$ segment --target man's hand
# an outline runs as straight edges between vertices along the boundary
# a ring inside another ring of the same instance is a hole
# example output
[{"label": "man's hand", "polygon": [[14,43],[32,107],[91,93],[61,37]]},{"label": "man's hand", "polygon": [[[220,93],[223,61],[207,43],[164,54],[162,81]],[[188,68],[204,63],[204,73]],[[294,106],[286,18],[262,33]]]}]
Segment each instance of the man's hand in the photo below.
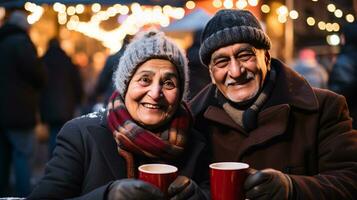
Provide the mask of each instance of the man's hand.
[{"label": "man's hand", "polygon": [[110,200],[157,200],[164,199],[164,195],[163,194],[158,188],[151,184],[140,180],[130,179],[122,179],[114,182],[113,182],[109,188],[107,199]]},{"label": "man's hand", "polygon": [[201,190],[196,183],[192,180],[185,176],[178,176],[170,185],[168,191],[168,195],[170,198],[170,200],[191,200],[204,199],[204,196]]},{"label": "man's hand", "polygon": [[246,198],[253,200],[257,199],[262,200],[268,200],[272,199],[277,200],[284,199],[288,199],[292,192],[292,185],[291,180],[289,176],[279,171],[272,169],[265,169],[263,170],[251,170],[249,175],[245,181],[244,187],[246,194]]}]

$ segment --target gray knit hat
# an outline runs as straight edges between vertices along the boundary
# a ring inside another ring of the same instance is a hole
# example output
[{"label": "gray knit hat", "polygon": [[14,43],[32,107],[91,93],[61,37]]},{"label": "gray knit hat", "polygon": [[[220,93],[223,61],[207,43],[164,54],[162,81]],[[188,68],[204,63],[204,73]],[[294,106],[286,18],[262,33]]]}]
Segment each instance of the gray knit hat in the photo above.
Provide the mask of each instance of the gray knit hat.
[{"label": "gray knit hat", "polygon": [[255,47],[261,49],[270,49],[271,45],[271,42],[268,36],[266,35],[258,21],[252,13],[246,10],[222,9],[216,13],[214,17],[207,23],[201,37],[200,58],[202,63],[208,66],[211,58],[211,54],[216,50],[222,47],[234,44],[235,43],[250,43]]},{"label": "gray knit hat", "polygon": [[116,88],[124,100],[126,94],[129,83],[137,68],[141,64],[148,60],[157,58],[166,59],[170,61],[175,65],[179,75],[180,85],[180,91],[181,99],[187,96],[186,92],[188,89],[188,62],[184,54],[180,48],[173,42],[166,37],[163,32],[153,31],[153,30],[145,33],[136,39],[133,40],[127,47],[120,59],[117,69],[114,73],[113,80]]}]

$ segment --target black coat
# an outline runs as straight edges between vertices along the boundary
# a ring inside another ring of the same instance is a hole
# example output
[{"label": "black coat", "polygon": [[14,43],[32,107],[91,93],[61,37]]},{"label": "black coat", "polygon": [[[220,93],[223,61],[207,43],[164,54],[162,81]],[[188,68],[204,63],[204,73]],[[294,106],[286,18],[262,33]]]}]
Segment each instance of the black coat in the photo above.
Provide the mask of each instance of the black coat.
[{"label": "black coat", "polygon": [[48,83],[43,92],[41,96],[40,106],[41,110],[41,116],[43,121],[52,125],[63,125],[67,121],[73,118],[76,107],[80,105],[83,94],[82,84],[79,72],[77,68],[71,61],[70,57],[59,47],[57,43],[52,44],[42,59],[44,63],[48,73]]},{"label": "black coat", "polygon": [[[93,113],[87,115],[70,121],[66,123],[60,132],[57,138],[57,145],[54,151],[53,158],[47,163],[45,175],[30,195],[29,199],[67,199],[67,198],[100,200],[104,198],[109,187],[112,181],[125,178],[127,177],[125,160],[118,154],[115,141],[106,124],[106,112],[102,111],[101,112]],[[188,141],[187,147],[192,147],[183,155],[184,162],[178,162],[180,173],[190,177],[194,174],[198,174],[203,171],[197,168],[201,162],[197,159],[203,152],[204,146],[204,141],[192,134]]]},{"label": "black coat", "polygon": [[46,80],[45,70],[37,55],[36,48],[25,31],[13,25],[7,24],[0,28],[0,95],[0,120],[1,128],[18,129],[22,129],[33,128],[36,123],[36,112],[38,111],[39,101],[39,91],[44,87]]}]

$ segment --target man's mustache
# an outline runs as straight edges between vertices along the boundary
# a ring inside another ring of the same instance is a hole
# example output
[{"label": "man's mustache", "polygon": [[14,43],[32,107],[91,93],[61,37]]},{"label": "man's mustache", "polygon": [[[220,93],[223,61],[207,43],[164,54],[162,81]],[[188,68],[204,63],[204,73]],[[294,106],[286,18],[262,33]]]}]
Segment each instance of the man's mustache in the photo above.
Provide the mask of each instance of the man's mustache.
[{"label": "man's mustache", "polygon": [[254,78],[255,76],[255,74],[253,72],[245,70],[246,71],[237,78],[235,79],[230,79],[226,81],[225,85],[227,86],[231,84],[239,84],[247,82],[249,80]]}]

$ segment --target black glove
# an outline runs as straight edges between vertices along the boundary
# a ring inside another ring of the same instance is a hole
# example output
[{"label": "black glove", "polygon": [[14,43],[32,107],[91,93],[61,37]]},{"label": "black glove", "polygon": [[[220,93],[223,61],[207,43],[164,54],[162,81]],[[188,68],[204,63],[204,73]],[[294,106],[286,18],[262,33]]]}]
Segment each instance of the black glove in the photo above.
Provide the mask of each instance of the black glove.
[{"label": "black glove", "polygon": [[199,187],[194,181],[189,178],[185,176],[178,176],[170,185],[168,189],[168,195],[170,198],[170,200],[193,200],[204,199],[204,195]]},{"label": "black glove", "polygon": [[266,169],[257,171],[252,169],[244,184],[244,188],[246,193],[246,199],[272,200],[271,199],[277,200],[284,199],[288,199],[292,192],[292,184],[291,180],[289,176],[279,171],[272,169]]},{"label": "black glove", "polygon": [[110,185],[108,192],[107,199],[110,200],[157,200],[164,199],[164,195],[163,194],[158,188],[151,184],[140,180],[132,179],[122,179],[114,182]]}]

